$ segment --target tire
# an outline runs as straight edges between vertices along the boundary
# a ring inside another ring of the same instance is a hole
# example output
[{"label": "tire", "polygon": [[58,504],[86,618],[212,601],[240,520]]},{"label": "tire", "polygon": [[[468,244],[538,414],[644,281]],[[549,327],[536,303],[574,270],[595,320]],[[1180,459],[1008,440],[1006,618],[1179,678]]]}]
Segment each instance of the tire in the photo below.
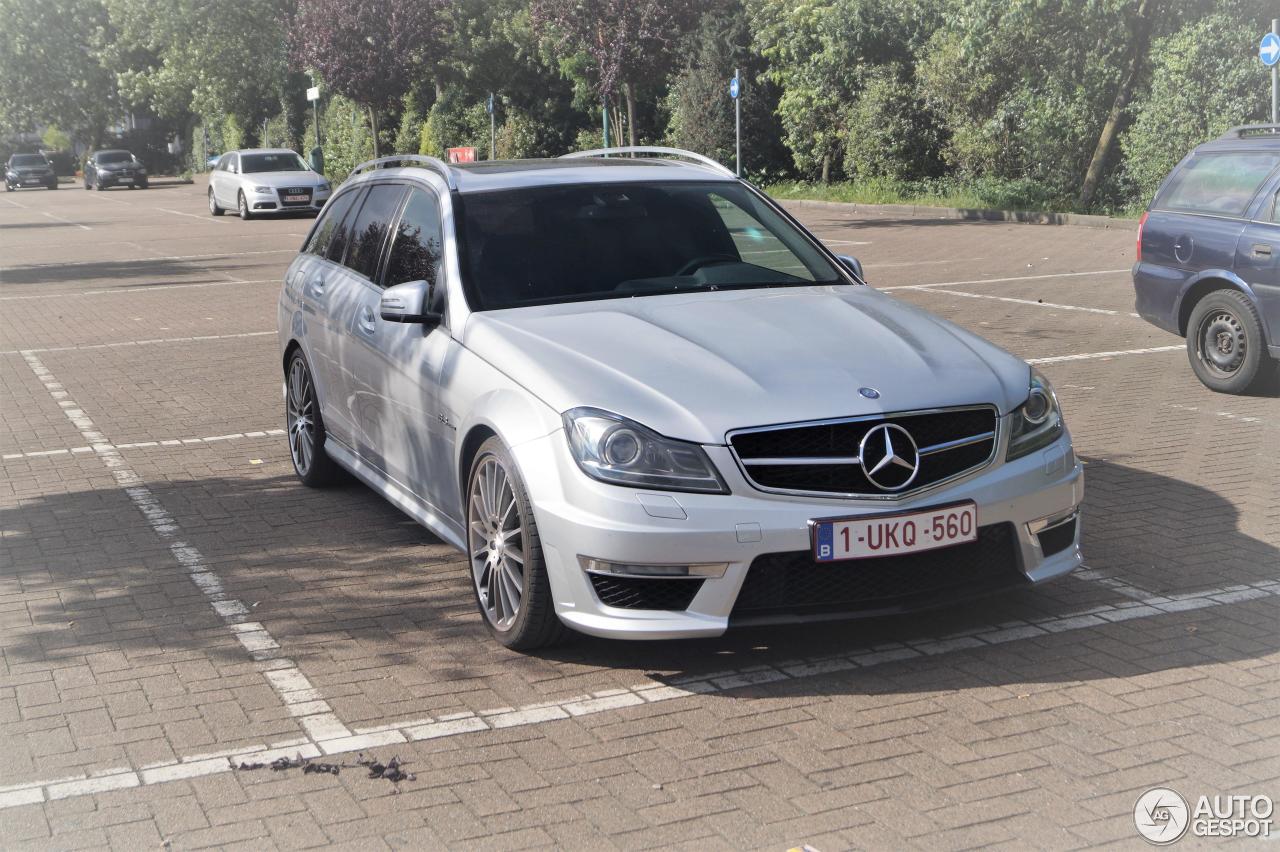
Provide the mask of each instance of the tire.
[{"label": "tire", "polygon": [[238,214],[242,221],[248,221],[254,217],[249,208],[244,194],[242,191],[238,193],[237,202]]},{"label": "tire", "polygon": [[[505,445],[493,436],[480,446],[468,475],[465,513],[467,520],[467,555],[475,598],[483,620],[491,635],[501,644],[512,650],[527,651],[562,642],[569,632],[555,613],[551,590],[533,512],[525,486]],[[511,600],[518,581],[519,600]]]},{"label": "tire", "polygon": [[324,450],[326,435],[310,370],[301,349],[296,349],[290,358],[285,375],[286,434],[289,441],[292,462],[299,480],[307,487],[323,487],[337,481],[340,473],[338,466]]},{"label": "tire", "polygon": [[47,184],[47,189],[52,190],[56,190],[59,188],[57,183],[53,183],[48,185]]},{"label": "tire", "polygon": [[1245,294],[1235,290],[1225,289],[1210,292],[1195,305],[1187,325],[1187,350],[1192,369],[1205,386],[1217,392],[1231,394],[1243,394],[1255,389],[1266,379],[1275,365],[1266,354],[1265,338],[1260,318],[1255,307]]},{"label": "tire", "polygon": [[219,206],[214,195],[212,188],[208,189],[208,202],[210,214],[214,216],[224,216],[225,210]]},{"label": "tire", "polygon": [[139,184],[137,184],[137,188],[145,190],[149,188],[149,181],[144,181]]},{"label": "tire", "polygon": [[132,191],[135,187],[135,185],[131,183],[131,184],[128,185],[128,189]]},{"label": "tire", "polygon": [[83,187],[85,191],[90,191],[91,187],[88,181],[86,180]]},{"label": "tire", "polygon": [[105,189],[104,185],[99,181],[95,181],[94,186],[95,191],[104,191]]}]

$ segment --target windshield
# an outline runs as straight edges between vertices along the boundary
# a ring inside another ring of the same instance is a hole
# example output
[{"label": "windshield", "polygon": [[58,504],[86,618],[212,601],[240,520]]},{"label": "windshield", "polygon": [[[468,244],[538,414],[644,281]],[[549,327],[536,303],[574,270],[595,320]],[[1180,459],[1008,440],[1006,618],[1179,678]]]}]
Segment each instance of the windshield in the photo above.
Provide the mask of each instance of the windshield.
[{"label": "windshield", "polygon": [[40,155],[30,154],[24,155],[14,155],[10,164],[16,167],[43,166],[46,165],[46,160]]},{"label": "windshield", "polygon": [[285,171],[306,171],[310,169],[298,154],[291,152],[271,153],[247,154],[241,155],[241,172],[246,173],[272,172]]},{"label": "windshield", "polygon": [[553,186],[462,195],[457,205],[469,294],[479,310],[549,303],[595,300],[702,290],[845,283],[816,246],[745,186],[730,182],[671,182]]},{"label": "windshield", "polygon": [[127,151],[110,151],[106,152],[102,152],[97,155],[97,161],[101,164],[125,163],[133,161],[133,157],[131,153]]}]

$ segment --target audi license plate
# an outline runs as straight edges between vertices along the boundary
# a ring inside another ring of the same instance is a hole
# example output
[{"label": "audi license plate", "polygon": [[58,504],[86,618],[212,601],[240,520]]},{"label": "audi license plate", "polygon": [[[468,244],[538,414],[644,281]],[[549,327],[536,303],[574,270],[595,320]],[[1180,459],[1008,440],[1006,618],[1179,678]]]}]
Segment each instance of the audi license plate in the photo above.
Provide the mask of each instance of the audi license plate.
[{"label": "audi license plate", "polygon": [[973,541],[977,539],[977,512],[975,503],[967,502],[917,512],[817,521],[811,521],[814,560],[821,562],[850,560],[926,551]]},{"label": "audi license plate", "polygon": [[41,182],[39,178],[26,178],[22,180],[23,184],[29,185],[33,185],[38,184]]},{"label": "audi license plate", "polygon": [[304,194],[291,194],[283,196],[283,201],[288,202],[304,202],[309,200],[308,196]]}]

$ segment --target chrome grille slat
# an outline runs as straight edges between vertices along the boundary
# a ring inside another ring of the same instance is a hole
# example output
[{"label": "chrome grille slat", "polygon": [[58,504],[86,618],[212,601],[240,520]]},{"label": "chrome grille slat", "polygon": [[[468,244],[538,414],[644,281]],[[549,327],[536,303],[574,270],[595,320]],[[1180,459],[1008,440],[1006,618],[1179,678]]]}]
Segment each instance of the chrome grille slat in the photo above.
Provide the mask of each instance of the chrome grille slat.
[{"label": "chrome grille slat", "polygon": [[[741,429],[728,433],[729,448],[750,485],[765,492],[810,496],[884,500],[901,498],[925,491],[986,467],[993,461],[999,440],[998,413],[994,406],[970,406],[958,408],[900,412]],[[908,431],[917,445],[919,476],[900,492],[877,486],[866,474],[860,451],[861,438],[881,424],[894,424]]]}]

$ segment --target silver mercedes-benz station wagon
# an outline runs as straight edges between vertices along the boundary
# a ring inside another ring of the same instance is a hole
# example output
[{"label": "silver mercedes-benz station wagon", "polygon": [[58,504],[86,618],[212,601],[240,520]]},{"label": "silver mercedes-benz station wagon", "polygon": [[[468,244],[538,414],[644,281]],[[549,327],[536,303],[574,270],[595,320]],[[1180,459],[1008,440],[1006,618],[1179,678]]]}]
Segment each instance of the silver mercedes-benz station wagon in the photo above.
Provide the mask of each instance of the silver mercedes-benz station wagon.
[{"label": "silver mercedes-benz station wagon", "polygon": [[714,637],[733,625],[886,614],[946,604],[1063,575],[1080,564],[1078,511],[1084,483],[1053,389],[1029,365],[969,332],[865,285],[857,260],[835,256],[776,204],[711,159],[670,148],[586,151],[558,159],[450,165],[418,155],[386,158],[361,165],[329,201],[286,276],[278,313],[288,435],[296,473],[306,485],[321,485],[346,469],[465,555],[476,599],[491,634],[508,647],[529,649],[560,639],[566,628],[609,638]]}]

